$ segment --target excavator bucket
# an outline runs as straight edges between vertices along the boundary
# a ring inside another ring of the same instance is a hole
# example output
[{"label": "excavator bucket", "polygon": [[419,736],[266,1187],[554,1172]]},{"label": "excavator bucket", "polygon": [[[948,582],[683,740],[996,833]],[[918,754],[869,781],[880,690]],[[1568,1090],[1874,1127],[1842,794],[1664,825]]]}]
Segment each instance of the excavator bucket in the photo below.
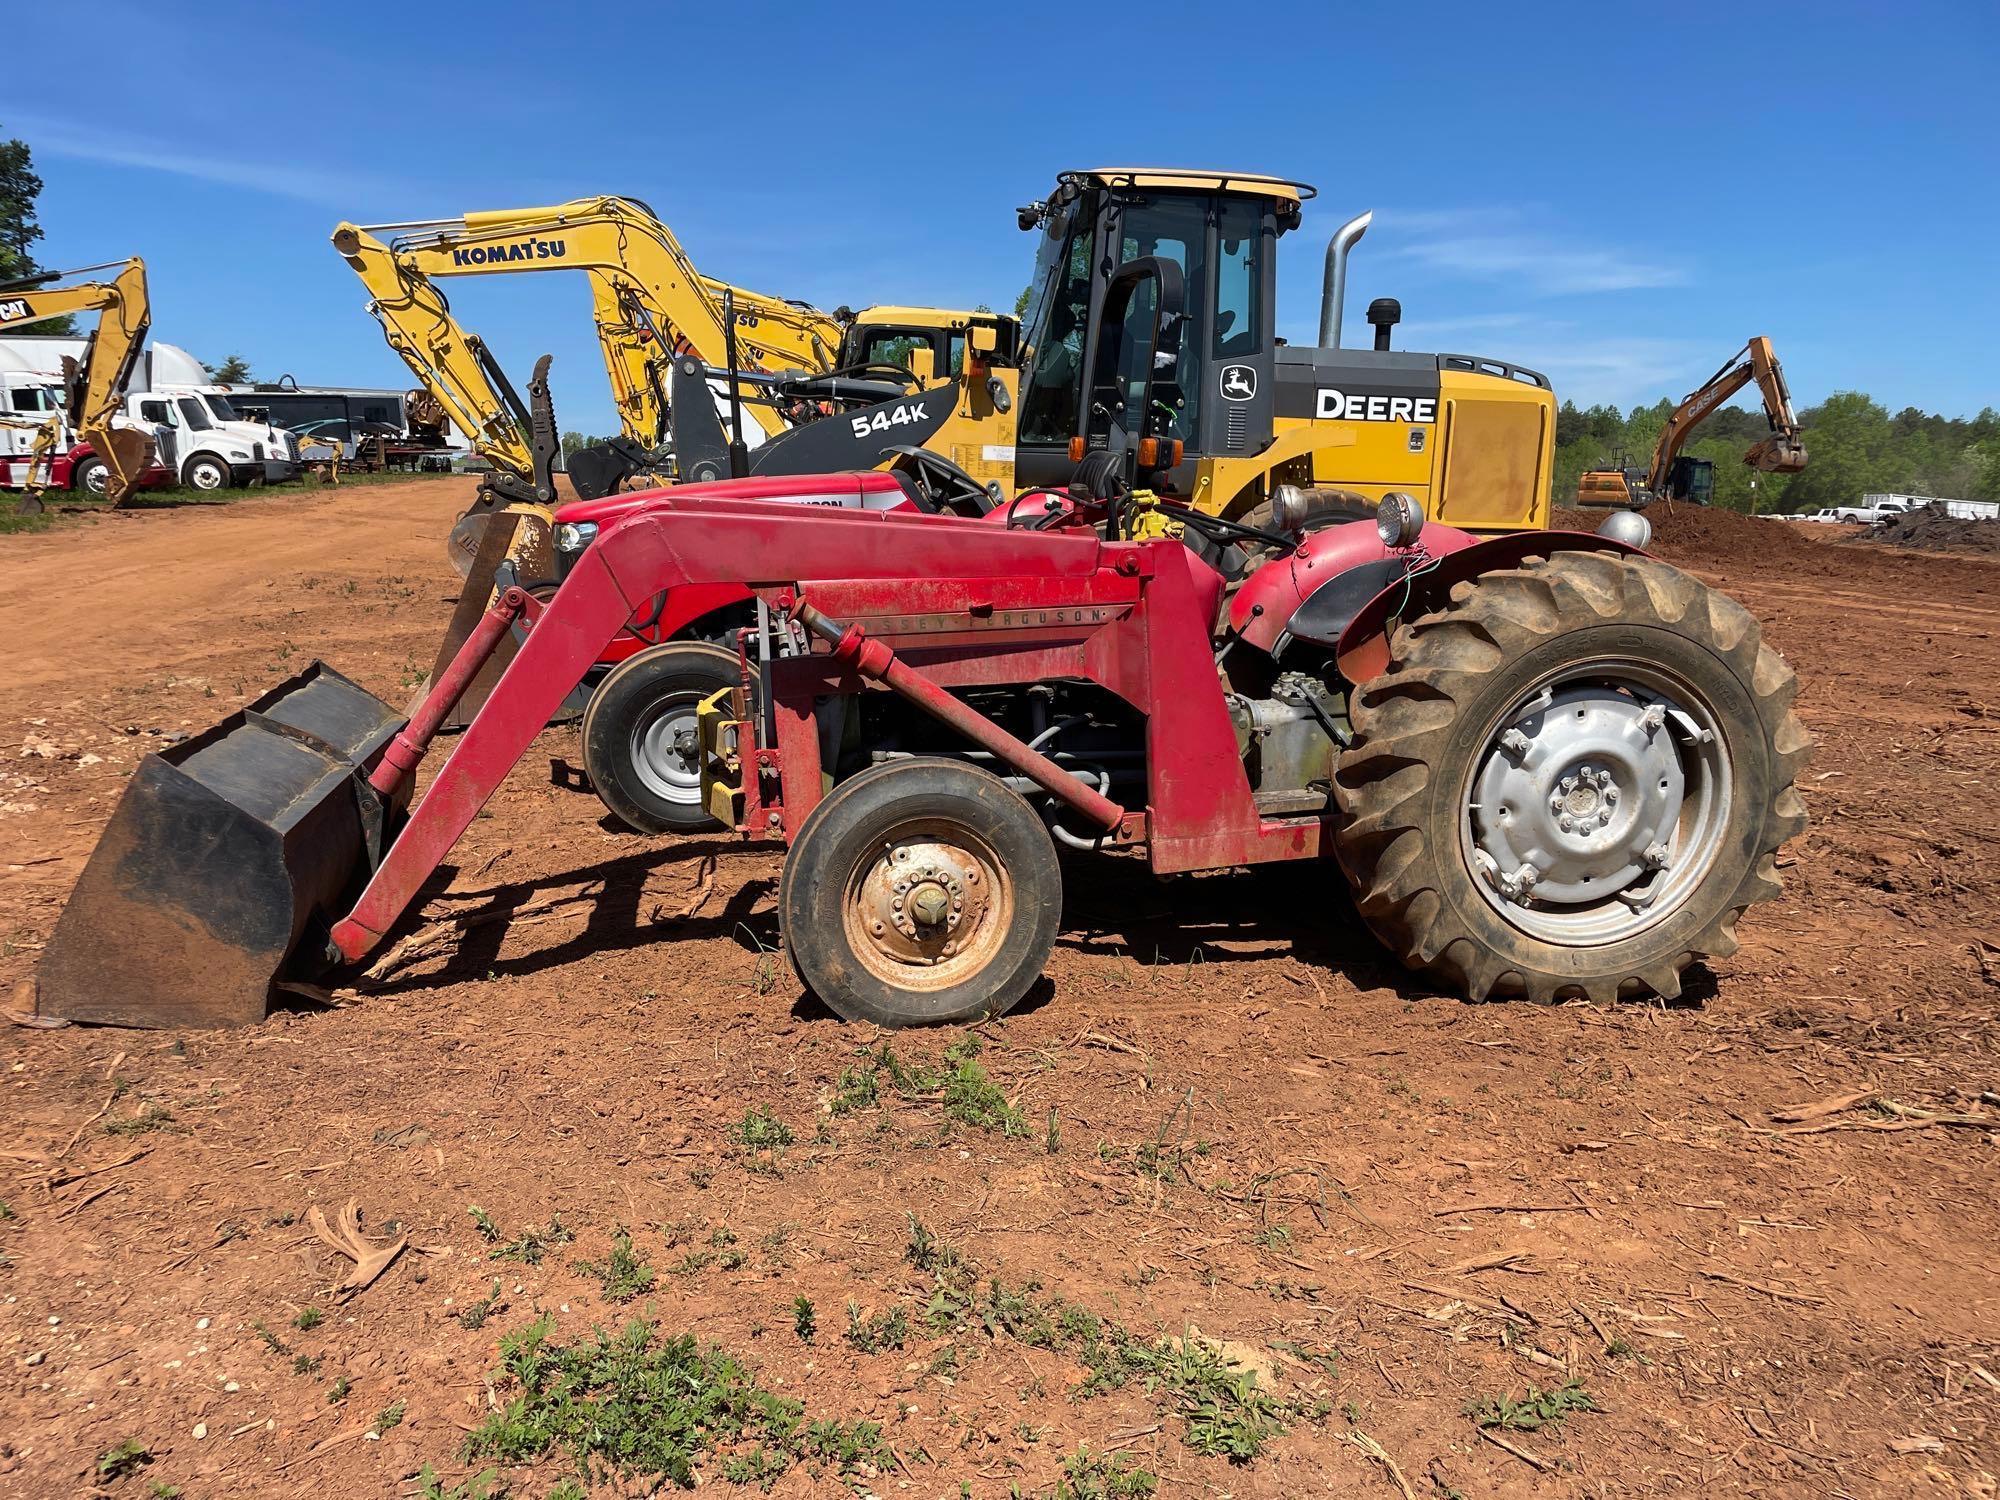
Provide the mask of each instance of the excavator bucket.
[{"label": "excavator bucket", "polygon": [[154,460],[156,450],[152,438],[142,431],[123,427],[112,427],[100,438],[110,450],[104,456],[108,470],[105,497],[114,507],[122,505],[136,490],[139,476]]},{"label": "excavator bucket", "polygon": [[38,972],[39,1010],[68,1020],[151,1027],[252,1025],[265,1017],[271,985],[304,939],[308,947],[380,857],[402,808],[385,803],[367,782],[367,772],[405,721],[401,715],[341,674],[317,662],[212,729],[144,760],[132,778],[56,927]]},{"label": "excavator bucket", "polygon": [[1759,441],[1747,454],[1744,461],[1746,465],[1762,472],[1786,474],[1800,472],[1806,468],[1808,459],[1807,450],[1798,439],[1780,433]]}]

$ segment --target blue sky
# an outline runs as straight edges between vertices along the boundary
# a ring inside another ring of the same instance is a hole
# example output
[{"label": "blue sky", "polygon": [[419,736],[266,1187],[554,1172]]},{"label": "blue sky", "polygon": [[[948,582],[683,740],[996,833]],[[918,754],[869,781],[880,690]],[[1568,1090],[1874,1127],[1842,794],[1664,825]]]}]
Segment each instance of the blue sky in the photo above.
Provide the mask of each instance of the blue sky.
[{"label": "blue sky", "polygon": [[[376,223],[622,192],[651,202],[708,274],[827,306],[878,301],[1011,306],[1033,253],[1012,217],[1065,167],[1143,162],[1273,171],[1317,184],[1321,196],[1280,250],[1280,331],[1312,341],[1325,236],[1353,212],[1377,211],[1350,278],[1349,340],[1370,297],[1395,295],[1406,311],[1399,346],[1504,356],[1552,374],[1560,397],[1629,404],[1691,389],[1752,333],[1772,335],[1802,405],[1844,388],[1957,415],[2000,401],[2000,113],[2000,4],[1636,6],[1562,4],[1224,5],[626,5],[130,5],[92,0],[89,41],[59,27],[66,6],[31,7],[13,22],[14,52],[50,65],[11,71],[0,99],[0,133],[29,140],[44,178],[42,262],[60,267],[140,253],[150,265],[155,334],[211,360],[241,351],[261,378],[289,371],[305,383],[407,384],[327,235],[341,218]],[[560,424],[601,433],[614,423],[581,276],[554,274],[453,283],[452,307],[523,382],[535,355],[551,351]]]}]

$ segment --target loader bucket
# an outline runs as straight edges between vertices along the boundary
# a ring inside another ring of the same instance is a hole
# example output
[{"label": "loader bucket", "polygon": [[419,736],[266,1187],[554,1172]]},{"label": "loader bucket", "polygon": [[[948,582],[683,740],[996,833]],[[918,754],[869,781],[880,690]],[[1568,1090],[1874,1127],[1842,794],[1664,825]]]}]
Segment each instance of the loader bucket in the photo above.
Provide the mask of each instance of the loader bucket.
[{"label": "loader bucket", "polygon": [[134,494],[140,474],[155,460],[156,448],[152,438],[142,431],[114,426],[98,436],[110,450],[103,455],[108,469],[105,497],[114,507],[120,506]]},{"label": "loader bucket", "polygon": [[41,1013],[77,1021],[152,1027],[244,1026],[264,1019],[270,987],[299,944],[339,915],[382,852],[400,808],[387,807],[366,781],[366,771],[405,721],[394,710],[331,668],[316,662],[212,729],[141,761],[56,926],[37,975]]}]

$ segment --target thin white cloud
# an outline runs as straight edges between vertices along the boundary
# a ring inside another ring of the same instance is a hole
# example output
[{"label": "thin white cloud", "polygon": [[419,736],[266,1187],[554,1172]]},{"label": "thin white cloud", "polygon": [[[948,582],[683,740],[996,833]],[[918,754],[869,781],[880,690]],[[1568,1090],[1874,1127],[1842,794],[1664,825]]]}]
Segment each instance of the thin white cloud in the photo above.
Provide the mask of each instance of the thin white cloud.
[{"label": "thin white cloud", "polygon": [[1455,210],[1381,214],[1377,221],[1379,254],[1411,263],[1444,277],[1507,283],[1536,294],[1554,296],[1599,293],[1683,285],[1688,279],[1685,269],[1616,245],[1592,244],[1522,225],[1516,213]]},{"label": "thin white cloud", "polygon": [[379,193],[385,185],[381,178],[276,159],[225,158],[177,149],[169,145],[142,146],[128,136],[113,137],[51,119],[9,115],[8,124],[38,156],[85,161],[143,171],[159,172],[264,194],[320,204],[351,204],[357,195]]}]

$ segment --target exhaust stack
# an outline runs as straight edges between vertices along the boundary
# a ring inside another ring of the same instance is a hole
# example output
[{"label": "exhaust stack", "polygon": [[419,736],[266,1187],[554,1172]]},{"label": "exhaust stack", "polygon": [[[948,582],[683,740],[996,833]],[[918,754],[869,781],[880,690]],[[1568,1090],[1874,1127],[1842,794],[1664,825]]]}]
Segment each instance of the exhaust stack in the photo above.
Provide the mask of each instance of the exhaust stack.
[{"label": "exhaust stack", "polygon": [[1336,348],[1340,347],[1346,283],[1346,265],[1351,248],[1363,237],[1372,221],[1372,210],[1359,215],[1339,227],[1329,241],[1325,261],[1321,315],[1318,343],[1320,347]]}]

